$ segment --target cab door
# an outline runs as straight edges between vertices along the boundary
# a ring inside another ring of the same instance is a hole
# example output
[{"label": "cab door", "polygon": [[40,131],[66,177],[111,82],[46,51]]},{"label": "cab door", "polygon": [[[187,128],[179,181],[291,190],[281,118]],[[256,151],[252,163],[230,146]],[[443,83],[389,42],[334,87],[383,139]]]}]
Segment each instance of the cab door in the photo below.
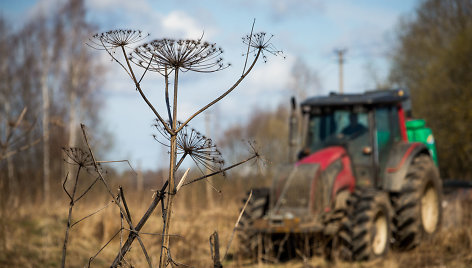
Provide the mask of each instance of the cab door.
[{"label": "cab door", "polygon": [[387,162],[390,153],[394,147],[397,143],[401,142],[401,138],[399,122],[398,115],[398,108],[395,106],[386,106],[384,107],[377,107],[375,110],[375,139],[377,155],[376,156],[376,161],[378,166],[376,174],[379,179],[382,178]]},{"label": "cab door", "polygon": [[372,110],[364,108],[361,109],[355,109],[350,112],[357,115],[359,124],[361,124],[365,127],[365,131],[349,139],[347,143],[347,150],[351,159],[352,164],[357,186],[372,186],[375,179],[374,158],[372,142],[372,131],[373,115]]}]

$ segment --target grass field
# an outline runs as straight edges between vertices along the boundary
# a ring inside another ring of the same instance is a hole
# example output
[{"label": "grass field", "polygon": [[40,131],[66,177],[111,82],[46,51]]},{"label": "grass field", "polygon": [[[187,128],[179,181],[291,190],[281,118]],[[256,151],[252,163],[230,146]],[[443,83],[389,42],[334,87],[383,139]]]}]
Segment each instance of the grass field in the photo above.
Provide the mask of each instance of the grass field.
[{"label": "grass field", "polygon": [[[60,199],[48,207],[41,205],[23,205],[12,211],[6,211],[1,219],[0,254],[0,267],[60,267],[62,250],[67,219],[68,205],[65,200]],[[361,263],[327,263],[320,255],[305,260],[299,259],[277,264],[260,264],[244,265],[246,267],[462,267],[472,267],[472,221],[471,204],[457,201],[450,201],[445,208],[443,228],[439,233],[413,250],[406,252],[391,251],[384,259]],[[238,216],[240,195],[236,194],[219,195],[215,197],[215,205],[211,209],[206,207],[205,202],[201,200],[201,187],[189,188],[179,192],[171,232],[175,235],[171,239],[172,258],[175,262],[195,267],[211,267],[209,236],[215,231],[219,233],[222,256],[230,237],[234,224]],[[99,213],[75,225],[71,230],[67,258],[67,267],[87,267],[89,258],[95,255],[120,228],[119,212],[114,203],[110,205]],[[142,232],[143,241],[152,259],[153,265],[158,265],[161,239],[156,233],[162,232],[160,208],[155,211]],[[91,267],[108,267],[116,255],[120,244],[120,234],[91,262]],[[107,204],[109,199],[96,197],[91,200],[85,200],[74,208],[74,222]],[[144,195],[131,194],[128,198],[134,222],[144,213],[151,200],[152,193]],[[148,267],[138,243],[135,243],[127,257],[123,267]],[[228,260],[223,263],[223,267],[237,267],[244,266],[241,262]],[[229,256],[233,256],[238,242],[235,238],[229,251]],[[124,231],[122,239],[126,239],[128,231]],[[222,192],[231,192],[230,188]]]}]

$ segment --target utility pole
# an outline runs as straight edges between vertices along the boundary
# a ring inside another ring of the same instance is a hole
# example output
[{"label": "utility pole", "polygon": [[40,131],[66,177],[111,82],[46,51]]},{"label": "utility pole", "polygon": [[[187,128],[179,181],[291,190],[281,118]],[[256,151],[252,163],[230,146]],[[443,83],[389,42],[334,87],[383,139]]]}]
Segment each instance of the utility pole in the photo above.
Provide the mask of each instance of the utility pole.
[{"label": "utility pole", "polygon": [[347,49],[336,49],[334,52],[336,53],[338,57],[339,69],[339,93],[342,94],[343,94],[343,71],[344,55],[347,51]]}]

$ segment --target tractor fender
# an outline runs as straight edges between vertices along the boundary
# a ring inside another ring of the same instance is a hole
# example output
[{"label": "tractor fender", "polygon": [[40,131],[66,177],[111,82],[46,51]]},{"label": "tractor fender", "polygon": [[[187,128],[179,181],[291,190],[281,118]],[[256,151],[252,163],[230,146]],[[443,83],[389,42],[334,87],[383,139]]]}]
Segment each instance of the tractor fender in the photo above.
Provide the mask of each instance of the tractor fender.
[{"label": "tractor fender", "polygon": [[407,174],[408,169],[412,162],[415,157],[421,154],[425,154],[430,155],[427,147],[422,143],[415,142],[413,143],[400,143],[395,146],[392,150],[387,161],[385,169],[383,172],[382,187],[385,190],[392,192],[397,192],[401,191],[401,187],[404,185],[404,181]]}]

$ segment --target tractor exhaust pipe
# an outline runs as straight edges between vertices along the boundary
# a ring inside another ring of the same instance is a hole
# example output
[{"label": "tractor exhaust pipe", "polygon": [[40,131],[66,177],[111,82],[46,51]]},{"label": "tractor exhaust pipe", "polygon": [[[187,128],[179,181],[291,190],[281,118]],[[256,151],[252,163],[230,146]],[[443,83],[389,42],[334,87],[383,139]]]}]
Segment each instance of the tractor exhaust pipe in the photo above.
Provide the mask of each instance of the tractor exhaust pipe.
[{"label": "tractor exhaust pipe", "polygon": [[292,95],[291,100],[291,108],[289,122],[289,148],[288,157],[289,162],[295,162],[296,160],[295,152],[298,144],[298,117],[296,111],[297,108],[296,103],[296,99]]}]

